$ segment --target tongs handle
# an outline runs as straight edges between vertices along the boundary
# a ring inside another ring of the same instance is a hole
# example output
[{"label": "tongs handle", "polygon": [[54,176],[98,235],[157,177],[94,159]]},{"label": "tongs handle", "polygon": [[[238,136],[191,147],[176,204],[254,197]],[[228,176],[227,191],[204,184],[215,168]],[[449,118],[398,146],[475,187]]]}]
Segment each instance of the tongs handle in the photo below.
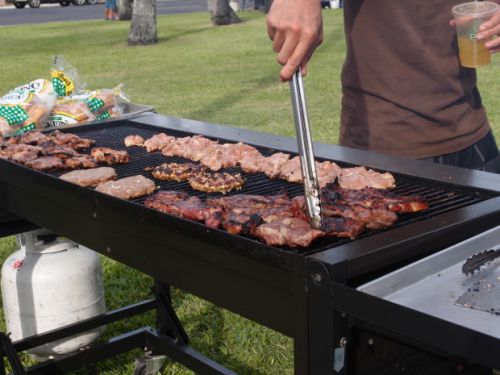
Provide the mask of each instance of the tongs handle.
[{"label": "tongs handle", "polygon": [[302,75],[299,68],[294,74],[290,83],[291,95],[299,154],[304,185],[304,189],[307,211],[311,221],[311,225],[318,230],[321,226],[320,192],[316,169],[313,146],[311,136]]}]

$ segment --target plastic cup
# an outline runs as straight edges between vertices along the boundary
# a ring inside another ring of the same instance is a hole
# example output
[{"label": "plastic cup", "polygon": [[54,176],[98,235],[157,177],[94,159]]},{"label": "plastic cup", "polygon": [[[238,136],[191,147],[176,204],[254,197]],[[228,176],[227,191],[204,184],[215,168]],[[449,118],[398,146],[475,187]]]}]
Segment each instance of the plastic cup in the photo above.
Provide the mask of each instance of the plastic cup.
[{"label": "plastic cup", "polygon": [[490,19],[495,13],[499,11],[499,7],[496,3],[484,1],[478,2],[469,2],[457,5],[452,8],[452,12],[455,19],[457,33],[457,37],[459,49],[459,56],[461,65],[465,67],[475,68],[481,66],[489,64],[491,59],[491,55],[487,48],[484,46],[485,40],[478,41],[476,36],[479,31],[480,25]]}]

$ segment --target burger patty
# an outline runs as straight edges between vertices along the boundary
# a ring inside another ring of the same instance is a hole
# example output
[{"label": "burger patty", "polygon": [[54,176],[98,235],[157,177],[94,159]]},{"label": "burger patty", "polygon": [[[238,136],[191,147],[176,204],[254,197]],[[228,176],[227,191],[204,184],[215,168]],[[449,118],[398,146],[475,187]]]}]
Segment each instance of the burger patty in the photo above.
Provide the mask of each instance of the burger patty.
[{"label": "burger patty", "polygon": [[244,183],[243,177],[239,174],[231,174],[223,172],[219,173],[205,172],[207,173],[201,173],[190,178],[189,181],[190,184],[193,189],[205,192],[215,192],[226,193],[232,190],[237,189],[241,189]]},{"label": "burger patty", "polygon": [[116,171],[110,167],[101,167],[97,168],[82,170],[77,170],[66,173],[60,176],[60,178],[66,181],[71,182],[78,185],[86,187],[94,187],[100,184],[111,180],[115,180],[117,177]]},{"label": "burger patty", "polygon": [[127,200],[150,194],[155,191],[155,183],[151,180],[141,175],[132,176],[124,178],[114,181],[110,181],[99,184],[96,188],[97,191]]},{"label": "burger patty", "polygon": [[186,181],[195,176],[205,171],[205,169],[202,165],[194,163],[165,163],[152,168],[152,176],[158,180],[171,181]]}]

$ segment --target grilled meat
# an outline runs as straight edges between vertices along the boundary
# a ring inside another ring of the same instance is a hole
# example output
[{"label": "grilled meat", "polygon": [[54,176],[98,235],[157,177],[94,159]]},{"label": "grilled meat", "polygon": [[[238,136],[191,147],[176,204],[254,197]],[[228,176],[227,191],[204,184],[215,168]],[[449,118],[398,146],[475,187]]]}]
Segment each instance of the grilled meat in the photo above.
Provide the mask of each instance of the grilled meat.
[{"label": "grilled meat", "polygon": [[57,130],[56,130],[50,134],[50,141],[57,145],[62,146],[68,146],[76,150],[86,149],[91,147],[95,142],[95,141],[91,139],[81,138],[77,135],[69,133],[63,133]]},{"label": "grilled meat", "polygon": [[68,146],[62,146],[54,145],[56,146],[51,146],[44,148],[43,153],[48,156],[53,156],[57,157],[61,159],[65,159],[75,157],[79,155],[74,149]]},{"label": "grilled meat", "polygon": [[401,213],[417,212],[428,208],[428,204],[423,197],[415,196],[400,196],[384,189],[366,188],[356,190],[348,189],[344,189],[335,184],[328,184],[322,191],[326,201],[331,202],[339,200],[346,202],[351,205],[360,205],[366,208],[385,208],[391,211]]},{"label": "grilled meat", "polygon": [[189,197],[187,193],[175,191],[161,191],[146,199],[145,204],[148,207],[176,216],[196,221],[204,222],[207,226],[216,228],[220,226],[221,208],[207,206],[207,204],[198,198],[193,196]]},{"label": "grilled meat", "polygon": [[153,193],[155,189],[155,185],[153,181],[140,175],[123,178],[115,181],[109,181],[99,184],[96,188],[97,191],[127,200],[139,197]]},{"label": "grilled meat", "polygon": [[392,174],[388,173],[380,173],[364,167],[356,167],[354,168],[343,168],[339,176],[338,181],[340,186],[345,189],[362,189],[366,187],[371,187],[381,189],[393,188],[395,185],[395,180]]},{"label": "grilled meat", "polygon": [[42,171],[52,171],[61,169],[65,169],[67,168],[63,161],[59,158],[52,156],[44,156],[33,160],[27,161],[25,164],[26,166],[35,170]]},{"label": "grilled meat", "polygon": [[270,178],[275,178],[281,175],[281,171],[284,166],[288,163],[290,155],[284,153],[278,152],[268,157],[264,160],[260,161],[259,167],[260,171]]},{"label": "grilled meat", "polygon": [[126,147],[137,146],[144,146],[144,140],[141,136],[137,135],[129,135],[124,139],[124,143]]},{"label": "grilled meat", "polygon": [[144,145],[146,148],[147,152],[152,152],[161,150],[164,147],[168,145],[171,141],[175,140],[175,137],[169,136],[164,133],[159,133],[148,139],[148,140],[144,141]]},{"label": "grilled meat", "polygon": [[60,178],[66,181],[71,182],[78,185],[86,187],[95,187],[101,183],[116,179],[117,177],[116,171],[110,167],[101,167],[99,168],[90,169],[82,170],[77,170],[66,173],[60,176]]},{"label": "grilled meat", "polygon": [[31,145],[42,145],[49,142],[49,137],[43,133],[38,131],[33,131],[35,132],[29,132],[23,135],[18,138],[19,142],[19,143]]},{"label": "grilled meat", "polygon": [[215,192],[219,192],[224,194],[232,190],[237,189],[241,189],[244,183],[244,180],[239,173],[235,174],[225,173],[204,172],[206,173],[199,173],[189,178],[189,182],[192,188],[196,190],[210,193]]},{"label": "grilled meat", "polygon": [[27,150],[23,150],[21,151],[17,151],[10,155],[9,159],[16,162],[21,164],[25,164],[29,161],[36,160],[39,156],[39,151]]},{"label": "grilled meat", "polygon": [[370,229],[378,229],[390,227],[397,221],[397,216],[394,212],[390,211],[383,207],[373,208],[366,208],[357,204],[349,204],[345,202],[337,200],[333,202],[323,199],[324,195],[322,195],[322,203],[321,207],[323,215],[327,217],[333,216],[337,216],[350,219],[355,220],[363,224]]},{"label": "grilled meat", "polygon": [[64,159],[64,162],[66,166],[70,169],[79,169],[83,168],[84,169],[95,168],[99,165],[88,155],[84,154],[80,154],[78,155],[70,158]]},{"label": "grilled meat", "polygon": [[91,157],[96,161],[105,163],[109,165],[126,163],[129,162],[129,154],[125,151],[115,150],[110,148],[104,147],[96,147],[91,150]]},{"label": "grilled meat", "polygon": [[308,222],[297,218],[285,218],[285,219],[259,225],[252,234],[256,237],[262,240],[267,244],[271,246],[307,247],[316,239],[325,235],[324,232],[311,228]]},{"label": "grilled meat", "polygon": [[327,236],[344,237],[353,239],[361,234],[365,230],[365,226],[362,222],[355,220],[347,218],[341,217],[330,217],[328,218],[324,218],[321,223],[321,230],[326,233]]},{"label": "grilled meat", "polygon": [[[153,177],[159,180],[174,181],[186,181],[195,176],[203,172],[205,168],[199,164],[193,163],[165,163],[155,167],[151,169]],[[151,168],[147,168],[149,171]]]}]

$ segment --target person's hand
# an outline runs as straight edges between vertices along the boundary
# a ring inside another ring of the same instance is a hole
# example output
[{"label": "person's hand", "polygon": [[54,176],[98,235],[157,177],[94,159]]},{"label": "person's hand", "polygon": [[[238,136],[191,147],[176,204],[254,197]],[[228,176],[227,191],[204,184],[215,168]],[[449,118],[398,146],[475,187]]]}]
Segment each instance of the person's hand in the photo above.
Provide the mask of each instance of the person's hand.
[{"label": "person's hand", "polygon": [[485,47],[492,53],[500,52],[500,10],[494,16],[487,21],[480,25],[479,29],[479,33],[477,35],[477,40],[482,41],[486,40]]},{"label": "person's hand", "polygon": [[283,67],[280,73],[280,80],[285,81],[290,80],[296,70],[300,66],[304,76],[307,72],[307,65],[315,49],[322,43],[323,39],[322,19],[320,1],[318,0],[274,0],[267,17],[267,29],[269,37],[273,42],[273,50],[278,54],[277,60]]},{"label": "person's hand", "polygon": [[[478,34],[476,36],[478,41],[485,41],[485,47],[492,53],[500,52],[500,11],[498,11],[492,18],[480,25]],[[456,26],[456,22],[453,18],[450,22],[450,26]]]}]

